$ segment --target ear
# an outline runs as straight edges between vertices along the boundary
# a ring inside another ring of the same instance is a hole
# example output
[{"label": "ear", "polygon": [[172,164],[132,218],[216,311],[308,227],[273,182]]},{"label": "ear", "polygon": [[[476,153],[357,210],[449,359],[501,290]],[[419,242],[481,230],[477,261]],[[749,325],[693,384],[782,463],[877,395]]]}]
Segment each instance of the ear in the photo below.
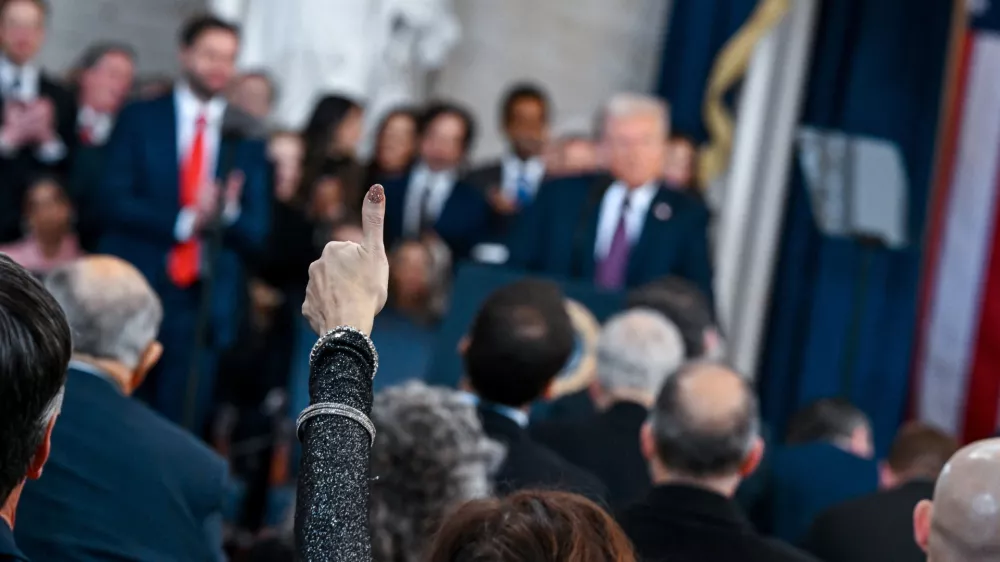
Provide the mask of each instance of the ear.
[{"label": "ear", "polygon": [[866,424],[858,427],[854,430],[851,436],[851,447],[853,452],[858,456],[867,459],[873,458],[874,454],[871,429]]},{"label": "ear", "polygon": [[708,358],[715,358],[720,344],[720,337],[718,331],[714,328],[710,328],[705,330],[703,337],[703,355]]},{"label": "ear", "polygon": [[26,475],[28,479],[37,480],[42,476],[44,464],[47,462],[51,451],[51,437],[58,414],[48,422],[42,442],[40,443],[33,456]]},{"label": "ear", "polygon": [[588,395],[591,401],[594,405],[600,409],[602,403],[603,397],[603,393],[601,388],[599,384],[596,379],[589,384],[587,389]]},{"label": "ear", "polygon": [[545,401],[551,401],[555,399],[554,393],[555,385],[555,381],[553,378],[546,386],[543,390],[541,394],[540,398]]},{"label": "ear", "polygon": [[647,462],[653,462],[657,457],[656,443],[651,423],[647,421],[641,426],[640,433],[640,445],[642,454]]},{"label": "ear", "polygon": [[764,440],[758,436],[754,438],[754,442],[749,452],[740,467],[739,473],[741,478],[747,478],[756,471],[763,459],[765,448]]},{"label": "ear", "polygon": [[928,552],[931,529],[931,524],[933,516],[933,503],[929,500],[922,500],[917,505],[914,510],[913,518],[914,538],[917,545],[926,553]]},{"label": "ear", "polygon": [[457,353],[461,356],[465,356],[469,348],[471,343],[471,339],[468,335],[464,335],[459,341],[456,348]]},{"label": "ear", "polygon": [[879,481],[881,489],[886,490],[894,488],[899,485],[899,478],[888,463],[884,461],[879,461]]},{"label": "ear", "polygon": [[130,395],[136,391],[145,380],[148,374],[156,365],[162,356],[163,350],[162,344],[157,341],[153,341],[146,349],[140,358],[139,364],[133,374],[132,381],[127,393]]}]

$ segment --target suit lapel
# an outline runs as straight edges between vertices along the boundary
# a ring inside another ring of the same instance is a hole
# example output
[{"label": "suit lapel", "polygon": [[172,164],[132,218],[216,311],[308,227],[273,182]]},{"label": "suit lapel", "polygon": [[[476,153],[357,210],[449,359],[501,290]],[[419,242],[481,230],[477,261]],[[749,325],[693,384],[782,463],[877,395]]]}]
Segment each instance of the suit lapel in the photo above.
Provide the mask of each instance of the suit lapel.
[{"label": "suit lapel", "polygon": [[602,204],[605,193],[614,182],[613,178],[609,176],[599,176],[592,181],[581,217],[583,234],[577,238],[574,250],[576,254],[574,258],[574,263],[580,264],[580,277],[590,280],[595,276],[596,264],[594,254]]},{"label": "suit lapel", "polygon": [[156,132],[148,137],[151,144],[152,163],[162,161],[164,167],[162,171],[165,184],[172,186],[176,189],[176,193],[180,193],[180,159],[178,149],[178,123],[177,110],[173,90],[157,102],[154,107],[153,118],[156,125],[150,129]]},{"label": "suit lapel", "polygon": [[661,184],[647,211],[640,237],[629,253],[629,260],[626,279],[630,280],[636,278],[642,264],[648,262],[650,253],[661,246],[662,241],[661,234],[670,221],[669,213],[665,213],[663,209],[671,209],[669,191]]}]

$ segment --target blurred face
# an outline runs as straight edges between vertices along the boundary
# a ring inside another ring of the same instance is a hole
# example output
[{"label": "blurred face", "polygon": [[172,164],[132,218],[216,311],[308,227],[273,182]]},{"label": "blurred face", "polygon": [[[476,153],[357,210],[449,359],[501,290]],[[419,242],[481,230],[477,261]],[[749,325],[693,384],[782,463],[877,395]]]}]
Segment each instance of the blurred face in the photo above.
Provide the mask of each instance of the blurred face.
[{"label": "blurred face", "polygon": [[96,65],[81,74],[81,103],[99,112],[112,114],[117,113],[131,91],[134,78],[134,65],[132,59],[123,53],[112,52],[104,55]]},{"label": "blurred face", "polygon": [[363,112],[360,108],[356,107],[350,110],[336,130],[332,132],[330,142],[331,142],[330,151],[332,155],[354,155],[360,142],[363,131]]},{"label": "blurred face", "polygon": [[667,182],[677,186],[690,186],[693,180],[694,172],[695,148],[692,143],[686,140],[676,140],[667,143],[667,149],[665,175]]},{"label": "blurred face", "polygon": [[396,297],[401,300],[409,300],[421,297],[428,292],[431,267],[431,261],[430,256],[426,248],[418,242],[407,242],[397,249],[393,257],[390,269],[390,273],[392,277],[392,284]]},{"label": "blurred face", "polygon": [[16,0],[7,4],[0,17],[0,43],[6,56],[17,66],[21,66],[33,60],[43,45],[45,38],[45,14],[41,7],[34,2],[27,0]]},{"label": "blurred face", "polygon": [[425,164],[433,171],[442,171],[457,168],[461,163],[464,157],[464,142],[467,132],[464,120],[458,115],[447,113],[439,116],[429,125],[425,134],[420,143],[420,155]]},{"label": "blurred face", "polygon": [[27,194],[27,205],[26,214],[29,229],[32,235],[44,240],[58,239],[67,233],[70,229],[72,210],[69,203],[58,186],[48,182],[42,182],[31,188]]},{"label": "blurred face", "polygon": [[230,93],[229,101],[234,105],[260,120],[266,120],[270,114],[273,94],[270,84],[267,79],[261,76],[247,76],[237,80]]},{"label": "blurred face", "polygon": [[344,215],[344,199],[342,186],[340,182],[337,178],[325,177],[321,177],[317,182],[314,188],[311,204],[314,216],[319,220],[330,222],[336,221]]},{"label": "blurred face", "polygon": [[284,134],[272,137],[268,149],[268,154],[275,167],[275,195],[278,200],[284,202],[290,201],[294,195],[301,179],[302,170],[301,165],[304,155],[304,148],[300,138],[296,135]]},{"label": "blurred face", "polygon": [[234,77],[236,60],[239,48],[239,41],[236,35],[228,31],[220,29],[210,29],[201,33],[191,46],[183,49],[181,55],[181,61],[185,77],[193,91],[200,97],[207,98],[216,96],[223,93]]},{"label": "blurred face", "polygon": [[538,156],[542,153],[548,134],[548,126],[546,120],[545,107],[542,101],[534,98],[521,98],[512,105],[505,131],[515,153],[522,159],[526,159]]},{"label": "blurred face", "polygon": [[408,166],[414,157],[416,146],[417,126],[415,121],[411,116],[403,114],[397,114],[388,119],[378,140],[378,145],[376,157],[378,165],[383,171],[391,173],[400,172]]},{"label": "blurred face", "polygon": [[583,140],[574,140],[564,144],[562,148],[561,161],[561,167],[564,174],[569,175],[577,175],[587,173],[596,169],[598,163],[597,150],[593,143]]},{"label": "blurred face", "polygon": [[654,113],[607,119],[604,142],[610,170],[614,177],[626,183],[628,187],[635,188],[656,180],[661,177],[665,161],[665,137],[667,132],[659,117]]}]

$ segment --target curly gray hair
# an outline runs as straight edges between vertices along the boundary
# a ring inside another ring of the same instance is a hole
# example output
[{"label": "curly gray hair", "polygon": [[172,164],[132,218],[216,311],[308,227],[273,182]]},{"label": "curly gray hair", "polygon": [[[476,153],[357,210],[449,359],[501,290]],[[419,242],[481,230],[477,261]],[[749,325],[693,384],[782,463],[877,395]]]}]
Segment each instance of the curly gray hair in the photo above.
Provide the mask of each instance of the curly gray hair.
[{"label": "curly gray hair", "polygon": [[374,477],[371,492],[370,513],[373,559],[377,562],[415,562],[421,559],[425,546],[449,511],[468,500],[490,495],[490,477],[503,459],[503,447],[485,437],[474,407],[456,391],[413,382],[403,386],[386,389],[375,397],[372,416],[379,433],[371,452],[371,470]]}]

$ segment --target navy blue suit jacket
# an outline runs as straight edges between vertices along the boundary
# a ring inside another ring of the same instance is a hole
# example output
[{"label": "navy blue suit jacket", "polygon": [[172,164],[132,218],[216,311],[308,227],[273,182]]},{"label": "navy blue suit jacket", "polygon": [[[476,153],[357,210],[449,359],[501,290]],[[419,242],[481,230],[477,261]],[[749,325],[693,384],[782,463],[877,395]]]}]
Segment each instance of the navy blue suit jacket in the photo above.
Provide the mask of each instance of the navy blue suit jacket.
[{"label": "navy blue suit jacket", "polygon": [[[100,210],[103,231],[98,251],[125,259],[137,267],[158,292],[173,286],[167,275],[166,264],[168,254],[177,243],[174,232],[180,210],[179,189],[179,160],[174,96],[172,92],[157,99],[138,102],[123,109],[107,147],[105,174],[101,187]],[[235,338],[236,316],[244,283],[242,262],[260,253],[266,237],[270,212],[265,144],[258,140],[223,140],[220,144],[219,175],[226,173],[223,155],[232,154],[232,169],[242,171],[245,176],[239,219],[225,230],[222,250],[215,263],[212,319],[216,345],[224,346]]]},{"label": "navy blue suit jacket", "polygon": [[[554,180],[542,186],[534,203],[522,213],[509,240],[510,266],[544,274],[593,281],[596,265],[594,254],[602,197],[613,181],[609,176],[589,175]],[[695,283],[712,299],[712,275],[707,238],[709,215],[707,208],[695,198],[662,186],[651,204],[639,239],[630,252],[626,281],[629,287],[641,285],[669,275],[677,275]],[[656,211],[665,205],[669,208],[668,216]]]},{"label": "navy blue suit jacket", "polygon": [[[459,179],[455,185],[434,227],[435,232],[451,249],[457,260],[466,257],[472,248],[489,236],[494,218],[492,210],[480,191]],[[385,227],[386,245],[390,246],[402,239],[407,195],[412,174],[383,183],[387,199]]]},{"label": "navy blue suit jacket", "polygon": [[[70,368],[64,404],[52,436],[52,452],[41,479],[27,483],[18,507],[15,534],[22,550],[34,560],[85,561],[127,560],[139,562],[217,560],[221,549],[221,510],[225,497],[226,462],[191,435],[161,417],[142,403],[121,393],[112,383],[98,376]],[[211,544],[217,528],[218,544]]]}]

